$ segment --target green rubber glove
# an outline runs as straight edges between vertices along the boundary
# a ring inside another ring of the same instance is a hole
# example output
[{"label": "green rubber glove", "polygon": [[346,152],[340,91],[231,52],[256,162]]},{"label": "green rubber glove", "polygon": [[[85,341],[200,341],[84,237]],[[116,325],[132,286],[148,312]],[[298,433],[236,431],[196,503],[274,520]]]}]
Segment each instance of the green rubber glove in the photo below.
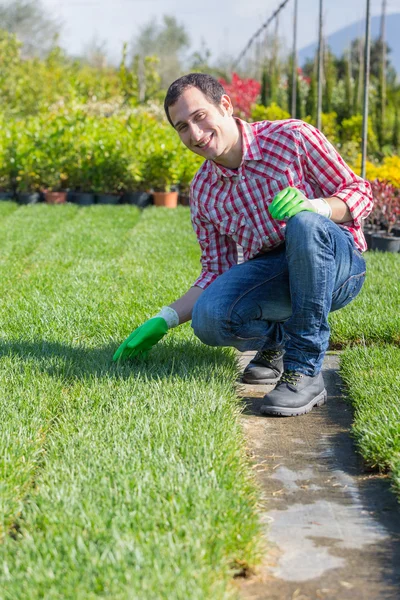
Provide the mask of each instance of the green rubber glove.
[{"label": "green rubber glove", "polygon": [[113,361],[124,360],[140,356],[145,357],[150,349],[162,339],[169,329],[168,325],[164,318],[160,317],[153,317],[133,331],[129,336],[119,347],[116,351],[113,357]]},{"label": "green rubber glove", "polygon": [[287,187],[276,195],[268,208],[271,215],[274,219],[281,220],[289,219],[291,217],[302,211],[318,212],[309,199],[307,199],[301,191],[292,187]]}]

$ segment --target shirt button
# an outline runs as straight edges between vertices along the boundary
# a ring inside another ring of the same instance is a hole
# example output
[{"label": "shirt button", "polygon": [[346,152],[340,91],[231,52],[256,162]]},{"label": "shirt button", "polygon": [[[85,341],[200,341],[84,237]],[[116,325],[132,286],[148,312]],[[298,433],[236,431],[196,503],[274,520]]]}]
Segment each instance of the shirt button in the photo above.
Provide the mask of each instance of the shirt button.
[{"label": "shirt button", "polygon": [[230,231],[233,232],[235,231],[234,227],[231,227]]},{"label": "shirt button", "polygon": [[245,176],[242,176],[242,180],[245,180]]}]

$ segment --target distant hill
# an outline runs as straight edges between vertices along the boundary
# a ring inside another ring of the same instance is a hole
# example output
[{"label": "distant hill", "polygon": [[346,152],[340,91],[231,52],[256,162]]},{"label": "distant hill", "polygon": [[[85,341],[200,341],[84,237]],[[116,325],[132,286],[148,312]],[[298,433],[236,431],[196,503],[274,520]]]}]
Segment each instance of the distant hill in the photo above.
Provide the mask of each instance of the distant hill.
[{"label": "distant hill", "polygon": [[[346,49],[349,48],[350,44],[353,39],[363,37],[365,32],[365,21],[358,21],[332,34],[327,37],[327,42],[333,53],[337,56],[341,56]],[[389,55],[390,60],[398,75],[400,75],[400,13],[386,14],[386,40],[391,52]],[[308,58],[313,58],[317,49],[318,41],[299,50],[298,55],[299,64],[303,65]],[[375,16],[371,18],[371,39],[379,37],[380,23],[380,16]]]}]

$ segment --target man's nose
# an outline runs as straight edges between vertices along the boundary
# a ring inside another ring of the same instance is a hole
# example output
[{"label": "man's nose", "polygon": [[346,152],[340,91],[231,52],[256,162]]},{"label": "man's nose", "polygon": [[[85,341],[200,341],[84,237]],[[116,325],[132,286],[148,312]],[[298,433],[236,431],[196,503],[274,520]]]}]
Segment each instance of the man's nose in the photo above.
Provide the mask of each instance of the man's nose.
[{"label": "man's nose", "polygon": [[193,141],[197,142],[201,139],[202,135],[202,132],[198,125],[194,123],[190,125],[190,131],[191,137]]}]

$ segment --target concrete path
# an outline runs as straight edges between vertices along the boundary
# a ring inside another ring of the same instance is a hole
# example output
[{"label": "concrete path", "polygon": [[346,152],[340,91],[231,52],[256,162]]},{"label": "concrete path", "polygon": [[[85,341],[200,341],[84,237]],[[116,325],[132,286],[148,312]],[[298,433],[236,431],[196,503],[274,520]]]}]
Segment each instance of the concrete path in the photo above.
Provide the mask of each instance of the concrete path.
[{"label": "concrete path", "polygon": [[[338,356],[327,355],[324,365],[324,377],[328,393],[328,403],[323,407],[314,409],[310,414],[292,418],[266,417],[260,415],[259,409],[262,403],[254,388],[241,389],[242,395],[247,396],[242,420],[248,440],[248,445],[262,493],[261,519],[265,527],[267,549],[265,562],[259,574],[238,583],[243,600],[400,600],[400,508],[386,478],[367,471],[356,452],[349,434],[352,419],[351,410],[341,397],[340,380],[337,373]],[[247,363],[252,355],[241,355],[242,365]]]}]

